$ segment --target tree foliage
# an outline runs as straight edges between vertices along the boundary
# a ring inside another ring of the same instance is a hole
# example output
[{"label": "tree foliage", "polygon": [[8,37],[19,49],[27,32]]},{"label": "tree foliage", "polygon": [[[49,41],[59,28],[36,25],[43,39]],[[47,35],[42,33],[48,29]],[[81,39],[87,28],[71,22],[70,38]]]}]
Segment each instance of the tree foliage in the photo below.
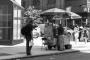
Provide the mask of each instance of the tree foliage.
[{"label": "tree foliage", "polygon": [[40,16],[40,12],[41,14],[42,10],[35,9],[33,6],[29,6],[26,10],[24,14],[25,17],[30,18],[30,19],[35,21],[40,19],[41,17]]}]

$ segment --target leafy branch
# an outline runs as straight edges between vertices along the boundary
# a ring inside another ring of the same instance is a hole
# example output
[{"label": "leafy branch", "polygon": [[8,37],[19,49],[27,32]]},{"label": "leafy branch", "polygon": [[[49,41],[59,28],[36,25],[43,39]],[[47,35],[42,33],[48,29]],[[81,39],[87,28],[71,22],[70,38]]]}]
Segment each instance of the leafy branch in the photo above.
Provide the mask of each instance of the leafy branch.
[{"label": "leafy branch", "polygon": [[32,6],[29,6],[26,10],[24,14],[25,16],[26,17],[36,21],[37,20],[42,17],[39,16],[41,15],[39,14],[43,11],[41,10],[36,9]]}]

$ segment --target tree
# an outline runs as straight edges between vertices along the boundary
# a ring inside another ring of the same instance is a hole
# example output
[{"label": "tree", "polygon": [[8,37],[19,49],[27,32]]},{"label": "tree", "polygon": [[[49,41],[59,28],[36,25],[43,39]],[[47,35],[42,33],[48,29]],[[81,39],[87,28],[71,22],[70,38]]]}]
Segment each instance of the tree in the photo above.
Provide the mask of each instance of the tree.
[{"label": "tree", "polygon": [[[24,14],[25,17],[29,18],[29,19],[34,21],[35,22],[39,20],[39,19],[43,19],[40,17],[40,12],[41,14],[42,10],[35,9],[34,6],[29,6],[26,10]],[[28,20],[27,18],[26,20]]]}]

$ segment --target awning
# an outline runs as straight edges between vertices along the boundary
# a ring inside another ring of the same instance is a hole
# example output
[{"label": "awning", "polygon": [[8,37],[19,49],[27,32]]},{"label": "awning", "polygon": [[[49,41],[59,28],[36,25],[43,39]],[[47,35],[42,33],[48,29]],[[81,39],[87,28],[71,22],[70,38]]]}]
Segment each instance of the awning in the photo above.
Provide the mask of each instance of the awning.
[{"label": "awning", "polygon": [[14,0],[10,0],[13,4],[17,6],[21,9],[24,9],[24,7],[23,7],[15,1]]}]

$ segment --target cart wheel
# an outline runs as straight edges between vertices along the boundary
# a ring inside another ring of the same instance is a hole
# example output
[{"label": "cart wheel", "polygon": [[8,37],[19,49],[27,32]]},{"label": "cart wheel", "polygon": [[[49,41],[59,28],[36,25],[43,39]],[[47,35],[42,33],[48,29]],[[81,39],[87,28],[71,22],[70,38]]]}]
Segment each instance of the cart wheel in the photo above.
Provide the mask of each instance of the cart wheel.
[{"label": "cart wheel", "polygon": [[57,46],[57,50],[60,50],[60,46]]},{"label": "cart wheel", "polygon": [[72,45],[71,44],[67,44],[66,46],[65,44],[65,49],[71,49],[72,47]]},{"label": "cart wheel", "polygon": [[48,49],[51,50],[52,48],[52,46],[48,45]]},{"label": "cart wheel", "polygon": [[52,46],[55,48],[56,48],[56,45]]}]

